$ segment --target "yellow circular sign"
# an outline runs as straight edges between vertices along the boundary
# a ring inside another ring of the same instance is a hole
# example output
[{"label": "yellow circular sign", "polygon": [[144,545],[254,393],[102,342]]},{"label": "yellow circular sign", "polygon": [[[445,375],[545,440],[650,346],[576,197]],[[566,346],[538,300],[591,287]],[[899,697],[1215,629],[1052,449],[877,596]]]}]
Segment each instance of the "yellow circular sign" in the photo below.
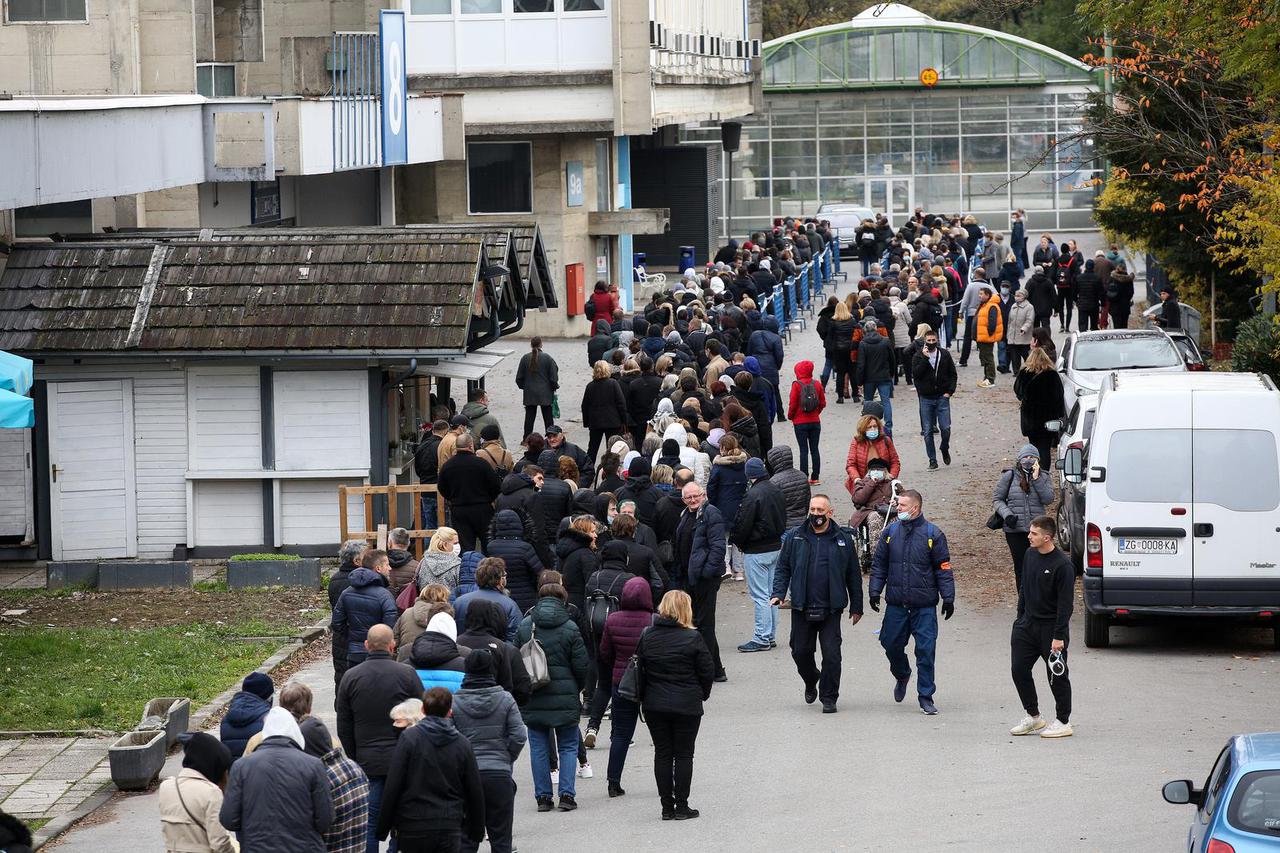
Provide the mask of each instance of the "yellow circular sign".
[{"label": "yellow circular sign", "polygon": [[919,78],[921,83],[927,87],[933,87],[939,81],[939,74],[933,67],[927,67],[920,72]]}]

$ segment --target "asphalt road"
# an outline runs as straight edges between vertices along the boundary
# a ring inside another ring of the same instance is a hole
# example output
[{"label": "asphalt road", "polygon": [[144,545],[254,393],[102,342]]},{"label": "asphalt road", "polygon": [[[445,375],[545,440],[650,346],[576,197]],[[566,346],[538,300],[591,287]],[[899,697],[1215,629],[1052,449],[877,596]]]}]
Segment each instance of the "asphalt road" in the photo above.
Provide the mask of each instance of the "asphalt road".
[{"label": "asphalt road", "polygon": [[[841,712],[826,716],[802,702],[802,687],[785,647],[747,656],[732,650],[750,635],[751,607],[742,584],[726,584],[721,593],[718,628],[730,682],[714,687],[699,737],[691,804],[703,811],[700,820],[660,822],[649,736],[639,727],[623,781],[627,796],[611,800],[606,796],[607,722],[600,748],[590,753],[597,777],[578,781],[578,812],[536,814],[527,759],[517,766],[516,841],[522,853],[598,853],[600,849],[702,851],[807,850],[1146,851],[1183,849],[1192,810],[1163,803],[1159,786],[1171,778],[1203,779],[1222,744],[1233,733],[1277,729],[1275,682],[1280,663],[1267,634],[1193,622],[1114,630],[1110,650],[1085,649],[1081,613],[1073,622],[1074,738],[1053,741],[1010,737],[1006,731],[1023,715],[1008,674],[1008,640],[1012,614],[1008,558],[1002,538],[979,528],[988,513],[991,478],[1021,444],[1008,376],[989,392],[973,388],[980,375],[976,355],[962,375],[956,402],[956,464],[931,475],[917,437],[913,392],[900,387],[897,434],[906,482],[924,488],[927,512],[953,538],[960,606],[955,617],[941,626],[937,666],[939,716],[924,717],[911,696],[900,706],[891,700],[892,679],[877,639],[880,616],[870,612],[857,627],[845,626]],[[162,849],[153,795],[122,797],[65,837],[59,850],[110,853]],[[587,377],[583,341],[548,341],[548,350],[561,364],[561,401],[572,438],[586,440],[572,421]],[[858,408],[847,404],[825,418],[823,443],[825,488],[848,505],[841,484],[844,453]],[[511,387],[517,353],[492,372],[487,386],[503,424],[519,424],[520,411]],[[315,687],[321,713],[331,707],[332,687],[327,661],[318,662],[299,674]],[[787,367],[802,356],[820,362],[821,350],[811,325],[788,346]],[[1037,680],[1045,713],[1052,703],[1042,670]],[[791,430],[782,423],[775,431],[785,441]],[[784,640],[790,616],[784,612],[781,635]]]}]

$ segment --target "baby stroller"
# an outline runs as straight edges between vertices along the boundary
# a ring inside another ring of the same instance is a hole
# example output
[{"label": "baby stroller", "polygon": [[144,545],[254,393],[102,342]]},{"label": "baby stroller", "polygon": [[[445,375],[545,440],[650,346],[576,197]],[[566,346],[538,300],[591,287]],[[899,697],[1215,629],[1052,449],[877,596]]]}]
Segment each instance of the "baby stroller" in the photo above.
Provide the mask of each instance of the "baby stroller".
[{"label": "baby stroller", "polygon": [[867,477],[856,480],[851,494],[854,502],[854,511],[848,525],[854,532],[855,548],[863,574],[870,574],[874,547],[882,531],[897,510],[898,496],[904,490],[900,480],[889,480],[887,468],[881,460],[873,459],[869,464]]}]

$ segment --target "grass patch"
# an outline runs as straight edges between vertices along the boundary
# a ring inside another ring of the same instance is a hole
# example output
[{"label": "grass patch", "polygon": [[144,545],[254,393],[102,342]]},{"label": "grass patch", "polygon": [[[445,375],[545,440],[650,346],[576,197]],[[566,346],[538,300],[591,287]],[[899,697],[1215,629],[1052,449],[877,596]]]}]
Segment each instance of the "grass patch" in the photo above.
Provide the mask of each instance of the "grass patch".
[{"label": "grass patch", "polygon": [[51,818],[33,818],[29,819],[23,819],[23,823],[27,826],[28,830],[33,834],[50,822]]},{"label": "grass patch", "polygon": [[220,626],[192,625],[123,630],[107,628],[54,629],[36,628],[0,632],[0,713],[0,730],[61,730],[95,728],[126,731],[138,723],[145,701],[158,696],[187,696],[195,707],[207,702],[257,667],[276,646],[277,642],[227,642],[230,638],[280,633],[279,629],[261,620]]},{"label": "grass patch", "polygon": [[216,577],[193,582],[192,589],[199,592],[206,592],[225,593],[230,591],[224,575],[220,579]]}]

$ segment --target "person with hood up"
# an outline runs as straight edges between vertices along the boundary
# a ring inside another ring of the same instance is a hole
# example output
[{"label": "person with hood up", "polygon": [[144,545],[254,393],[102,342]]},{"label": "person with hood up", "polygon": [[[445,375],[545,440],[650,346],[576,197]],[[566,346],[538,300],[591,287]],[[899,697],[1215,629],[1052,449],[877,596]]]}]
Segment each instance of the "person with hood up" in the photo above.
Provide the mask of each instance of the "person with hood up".
[{"label": "person with hood up", "polygon": [[[470,651],[465,660],[466,674],[461,687],[453,695],[452,718],[458,731],[469,740],[475,756],[484,795],[485,825],[492,853],[510,853],[516,785],[512,776],[512,765],[522,752],[527,739],[527,732],[514,698],[496,682],[495,657],[488,648]],[[466,838],[459,849],[467,853],[475,853],[479,844]]]},{"label": "person with hood up", "polygon": [[1078,315],[1078,331],[1098,330],[1099,326],[1099,314],[1102,302],[1105,297],[1104,283],[1095,272],[1095,263],[1093,259],[1089,259],[1084,262],[1083,269],[1076,278],[1075,298]]},{"label": "person with hood up", "polygon": [[489,398],[485,389],[478,387],[471,389],[468,393],[468,401],[462,409],[462,414],[470,421],[470,430],[477,445],[486,440],[482,434],[484,428],[492,426],[497,429],[496,439],[505,444],[499,421],[489,410]]},{"label": "person with hood up", "polygon": [[770,480],[782,492],[786,517],[786,529],[790,530],[803,522],[807,515],[812,488],[806,475],[794,467],[792,451],[788,445],[779,445],[771,449],[766,459],[766,466],[770,473]]},{"label": "person with hood up", "polygon": [[439,527],[433,535],[419,563],[417,581],[419,590],[432,583],[439,583],[452,590],[457,586],[460,578],[461,548],[457,532],[449,527]]},{"label": "person with hood up", "polygon": [[1049,266],[1045,266],[1036,266],[1026,286],[1027,298],[1032,308],[1034,316],[1034,327],[1050,328],[1056,296],[1056,292],[1048,272]]},{"label": "person with hood up", "polygon": [[334,811],[327,772],[321,760],[304,752],[305,742],[297,723],[290,712],[277,706],[268,713],[262,729],[263,738],[255,752],[232,765],[219,816],[222,826],[237,833],[241,847],[248,851],[289,851],[299,853],[326,853],[324,834],[333,823]]},{"label": "person with hood up", "polygon": [[743,367],[752,377],[751,390],[759,395],[764,402],[767,415],[766,420],[771,429],[772,422],[778,413],[778,404],[780,400],[776,395],[776,388],[769,380],[764,377],[762,368],[758,359],[753,356],[746,356],[743,361]]},{"label": "person with hood up", "polygon": [[[504,611],[508,621],[507,641],[513,639],[523,612],[507,593],[505,585],[508,577],[506,560],[499,556],[490,556],[480,560],[476,573],[476,589],[459,597],[453,602],[456,622],[465,625],[467,608],[474,602],[480,600],[490,601]],[[519,518],[513,518],[514,512],[503,518],[503,533],[509,537],[521,535],[515,528]],[[534,569],[528,558],[532,556],[536,561],[536,556],[526,552],[517,554],[516,561],[524,564],[523,571],[527,574]],[[528,544],[521,539],[515,539],[527,548]],[[495,532],[500,528],[495,516]],[[539,562],[537,572],[542,570]]]},{"label": "person with hood up", "polygon": [[505,639],[507,630],[505,616],[500,608],[489,600],[477,600],[468,607],[466,619],[466,632],[458,636],[459,650],[487,650],[494,656],[494,672],[497,683],[511,694],[519,706],[525,704],[533,693],[532,683],[519,651],[510,641]]},{"label": "person with hood up", "polygon": [[414,559],[409,549],[411,542],[408,530],[402,527],[397,527],[390,530],[387,537],[387,552],[390,569],[388,580],[393,597],[398,596],[405,585],[416,581],[418,561]]},{"label": "person with hood up", "polygon": [[745,474],[750,485],[731,521],[728,540],[744,554],[745,574],[754,608],[754,627],[751,639],[737,647],[740,652],[765,651],[776,647],[777,608],[770,604],[774,573],[781,547],[781,540],[786,528],[786,506],[781,490],[768,479],[764,463],[755,457],[746,462]]},{"label": "person with hood up", "polygon": [[706,483],[710,474],[704,455],[689,445],[688,432],[681,422],[673,422],[666,429],[662,435],[664,449],[655,454],[651,461],[651,465],[664,464],[670,464],[670,462],[662,462],[662,458],[665,453],[666,442],[671,441],[675,442],[678,464],[688,468],[694,472],[695,479],[701,484]]},{"label": "person with hood up", "polygon": [[262,730],[265,717],[272,707],[271,702],[274,692],[274,686],[270,676],[260,672],[253,672],[244,679],[241,690],[234,695],[220,726],[219,740],[230,750],[233,762],[241,757],[249,740]]},{"label": "person with hood up", "polygon": [[448,600],[449,592],[442,584],[430,584],[421,590],[413,605],[401,614],[392,630],[397,648],[397,661],[404,663],[410,663],[413,644],[420,635],[426,631],[432,617],[441,612],[448,612],[450,608]]},{"label": "person with hood up", "polygon": [[598,362],[604,360],[606,352],[613,348],[610,326],[608,319],[597,318],[593,324],[593,335],[587,340],[587,365],[590,369]]},{"label": "person with hood up", "polygon": [[[339,551],[339,568],[330,579],[327,590],[331,612],[336,607],[337,601],[341,594],[350,584],[350,573],[360,567],[360,562],[364,552],[368,549],[368,543],[363,540],[353,539],[344,542]],[[348,639],[344,630],[340,631],[333,626],[331,617],[331,653],[333,662],[335,690],[348,666],[346,655]]]},{"label": "person with hood up", "polygon": [[578,722],[581,713],[580,694],[586,686],[588,670],[587,649],[580,630],[571,617],[568,607],[568,593],[562,584],[549,581],[540,587],[538,601],[522,622],[517,637],[516,645],[521,646],[536,637],[546,656],[550,682],[535,692],[520,710],[529,734],[530,761],[538,812],[554,810],[549,748],[553,735],[558,746],[559,764],[564,770],[559,775],[560,811],[571,811],[577,808],[574,772],[568,770],[576,765],[579,739]]},{"label": "person with hood up", "polygon": [[784,359],[783,341],[778,332],[778,323],[776,318],[771,315],[763,318],[761,331],[753,332],[748,340],[746,354],[757,359],[762,377],[772,385],[774,402],[772,408],[778,421],[788,420],[784,414],[779,388],[780,372]]},{"label": "person with hood up", "polygon": [[756,377],[745,369],[734,377],[733,396],[740,406],[749,412],[754,422],[760,453],[766,453],[772,446],[772,430],[771,419],[765,397],[756,387]]},{"label": "person with hood up", "polygon": [[423,702],[424,718],[404,731],[395,747],[386,781],[384,805],[375,829],[376,839],[385,839],[394,829],[400,850],[406,853],[461,850],[464,838],[476,846],[484,839],[486,815],[483,784],[475,754],[469,740],[458,731],[451,716],[454,695],[442,688],[434,688],[426,693]]},{"label": "person with hood up", "polygon": [[349,587],[340,595],[333,612],[332,624],[346,634],[348,639],[347,658],[349,666],[353,667],[365,660],[366,652],[364,645],[368,632],[374,625],[382,624],[390,628],[394,626],[399,616],[399,611],[388,588],[390,568],[387,552],[369,549],[362,556],[362,568],[352,572]]},{"label": "person with hood up", "polygon": [[655,522],[655,512],[657,504],[662,496],[660,491],[655,488],[651,480],[652,466],[650,461],[638,456],[629,463],[627,482],[616,494],[617,501],[632,500],[636,506],[636,516],[643,523],[652,527]]},{"label": "person with hood up", "polygon": [[1018,288],[1013,295],[1013,302],[1008,311],[1006,322],[1006,339],[1008,343],[1009,363],[1009,371],[1016,375],[1020,369],[1023,361],[1029,354],[1033,330],[1035,326],[1035,315],[1026,290]]},{"label": "person with hood up", "polygon": [[[760,444],[755,417],[743,406],[735,401],[728,404],[722,414],[721,422],[722,428],[728,431],[720,441],[731,436],[737,440],[740,446],[747,454],[759,457],[760,453]],[[717,455],[719,451],[719,443],[717,443]]]},{"label": "person with hood up", "polygon": [[[589,656],[597,657],[606,619],[609,613],[617,609],[625,582],[637,576],[630,571],[628,549],[625,543],[615,540],[603,545],[600,556],[600,566],[587,581],[585,604],[581,619]],[[593,749],[602,719],[611,699],[611,691],[604,680],[609,670],[600,665],[595,675],[597,681],[588,704],[588,722],[584,743],[586,749]]]},{"label": "person with hood up", "polygon": [[598,359],[592,367],[592,379],[585,387],[581,403],[582,423],[589,432],[587,456],[594,464],[603,439],[621,429],[628,423],[628,409],[621,385],[612,376],[612,372],[607,362]]},{"label": "person with hood up", "polygon": [[439,612],[432,616],[425,631],[414,640],[410,661],[422,683],[423,691],[438,686],[454,691],[460,686],[464,668],[457,642],[457,627],[453,616],[446,612]]},{"label": "person with hood up", "polygon": [[483,553],[476,551],[468,551],[460,554],[460,561],[458,583],[451,591],[448,598],[449,603],[453,604],[458,598],[477,589],[477,585],[475,580],[476,572],[480,562],[484,557]]},{"label": "person with hood up", "polygon": [[674,405],[669,397],[659,397],[654,415],[647,422],[648,430],[647,434],[663,436],[667,428],[678,420],[675,414]]},{"label": "person with hood up", "polygon": [[[182,768],[176,776],[164,779],[159,785],[158,806],[166,853],[238,853],[238,846],[220,822],[219,814],[223,801],[223,791],[232,763],[232,757],[226,746],[210,734],[195,731],[185,741]],[[17,851],[17,847],[5,845],[0,839],[0,849]]]},{"label": "person with hood up", "polygon": [[871,402],[878,394],[884,412],[885,432],[892,436],[892,394],[894,370],[894,354],[890,341],[879,333],[876,320],[870,320],[864,323],[862,340],[859,344],[855,375],[855,383],[863,389],[865,401]]},{"label": "person with hood up", "polygon": [[794,370],[797,379],[792,383],[789,396],[788,411],[800,452],[800,468],[807,476],[809,485],[818,485],[820,475],[820,453],[821,415],[826,405],[825,387],[813,379],[814,364],[810,361],[802,360],[795,365]]},{"label": "person with hood up", "polygon": [[610,678],[612,705],[609,760],[606,776],[608,783],[608,794],[610,798],[625,795],[621,780],[630,744],[635,732],[639,710],[639,704],[618,695],[618,686],[643,633],[653,622],[653,606],[649,586],[643,578],[633,577],[623,585],[618,609],[607,616],[601,638],[598,659],[602,680],[606,672]]},{"label": "person with hood up", "polygon": [[[721,440],[718,454],[714,461],[706,490],[707,499],[723,519],[735,519],[741,501],[747,490],[746,463],[750,457],[739,448],[737,440],[731,434]],[[742,550],[732,544],[726,553],[725,577],[739,581],[744,580]]]},{"label": "person with hood up", "polygon": [[993,490],[993,511],[1004,521],[1004,531],[1014,567],[1015,577],[1015,588],[1021,595],[1024,558],[1030,546],[1028,536],[1033,521],[1046,513],[1046,508],[1054,502],[1054,491],[1049,472],[1041,470],[1038,448],[1031,444],[1026,444],[1019,451],[1014,468],[1004,471]]}]

